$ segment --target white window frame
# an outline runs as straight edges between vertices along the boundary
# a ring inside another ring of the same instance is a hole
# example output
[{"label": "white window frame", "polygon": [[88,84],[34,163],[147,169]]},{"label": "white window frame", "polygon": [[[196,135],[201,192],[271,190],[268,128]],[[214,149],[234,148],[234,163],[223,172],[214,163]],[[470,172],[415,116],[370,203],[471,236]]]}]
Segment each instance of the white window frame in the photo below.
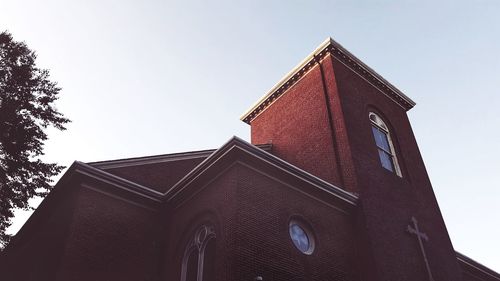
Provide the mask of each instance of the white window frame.
[{"label": "white window frame", "polygon": [[[380,149],[387,153],[390,157],[391,158],[394,170],[393,172],[400,177],[402,177],[401,169],[397,158],[396,153],[389,129],[388,127],[380,116],[373,112],[369,112],[369,119],[371,123],[371,125],[379,129],[384,133],[386,134],[387,139],[389,146],[390,151],[388,151],[384,148],[380,147],[376,144],[377,150]],[[375,134],[373,137],[376,138]],[[372,131],[372,135],[374,134]]]},{"label": "white window frame", "polygon": [[203,279],[204,264],[205,252],[206,247],[211,240],[216,238],[215,230],[213,226],[201,225],[196,231],[187,244],[183,257],[182,263],[181,276],[181,281],[186,281],[187,275],[188,266],[189,258],[194,250],[198,252],[197,281],[202,281]]},{"label": "white window frame", "polygon": [[[312,255],[314,251],[316,246],[315,239],[313,232],[309,226],[301,220],[297,219],[293,218],[295,219],[291,219],[288,225],[288,230],[290,238],[292,242],[292,243],[297,250],[306,255]],[[293,241],[292,232],[292,225],[296,225],[302,229],[307,237],[309,243],[308,248],[308,249],[304,251],[297,246]]]}]

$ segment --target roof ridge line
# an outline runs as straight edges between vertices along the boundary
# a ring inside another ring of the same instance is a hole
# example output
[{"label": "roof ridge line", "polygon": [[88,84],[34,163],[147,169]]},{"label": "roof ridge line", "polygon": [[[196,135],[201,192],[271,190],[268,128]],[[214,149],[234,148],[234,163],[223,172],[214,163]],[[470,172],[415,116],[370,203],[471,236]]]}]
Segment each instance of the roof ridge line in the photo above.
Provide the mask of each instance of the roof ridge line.
[{"label": "roof ridge line", "polygon": [[186,158],[186,159],[202,157],[210,155],[215,149],[206,149],[208,150],[203,150],[183,152],[145,156],[134,157],[109,160],[90,162],[84,163],[95,168],[102,169],[115,168],[116,165],[121,166],[129,166],[126,164],[132,164],[140,162],[146,162],[140,164],[148,164],[147,162],[158,163],[159,162],[164,162],[170,160],[172,161],[179,160],[179,158]]},{"label": "roof ridge line", "polygon": [[[233,136],[223,145],[193,169],[165,192],[164,197],[167,201],[174,197],[180,192],[182,191],[182,186],[187,184],[196,178],[199,173],[210,167],[211,163],[216,162],[219,158],[224,156],[229,150],[236,146],[238,146],[256,157],[259,157],[266,161],[272,161],[279,168],[284,165],[291,169],[290,175],[291,174],[320,188],[324,191],[328,192],[351,204],[355,204],[359,197],[345,190],[303,170],[268,152],[258,148],[252,144],[236,136]],[[174,193],[171,196],[170,193]]]}]

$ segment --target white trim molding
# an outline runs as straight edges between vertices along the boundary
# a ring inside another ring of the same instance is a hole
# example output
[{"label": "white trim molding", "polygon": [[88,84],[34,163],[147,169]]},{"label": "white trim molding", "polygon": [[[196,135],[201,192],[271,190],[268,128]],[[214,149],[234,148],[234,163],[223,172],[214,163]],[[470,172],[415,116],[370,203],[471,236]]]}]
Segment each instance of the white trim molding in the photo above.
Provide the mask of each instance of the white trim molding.
[{"label": "white trim molding", "polygon": [[278,98],[283,95],[286,91],[306,74],[310,70],[316,65],[317,60],[321,60],[328,55],[332,55],[336,59],[351,69],[357,74],[374,86],[382,93],[406,110],[411,109],[416,103],[394,86],[338,43],[329,37],[310,54],[288,73],[260,99],[245,113],[239,119],[248,124]]}]

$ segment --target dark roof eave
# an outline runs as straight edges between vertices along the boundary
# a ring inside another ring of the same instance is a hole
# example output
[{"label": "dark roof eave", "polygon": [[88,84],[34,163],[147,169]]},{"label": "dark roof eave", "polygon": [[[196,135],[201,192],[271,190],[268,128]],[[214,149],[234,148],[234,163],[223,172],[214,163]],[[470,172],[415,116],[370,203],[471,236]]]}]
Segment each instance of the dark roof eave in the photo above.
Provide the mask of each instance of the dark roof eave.
[{"label": "dark roof eave", "polygon": [[457,251],[456,252],[457,260],[474,269],[496,280],[500,280],[500,274],[493,270],[470,258],[461,253]]}]

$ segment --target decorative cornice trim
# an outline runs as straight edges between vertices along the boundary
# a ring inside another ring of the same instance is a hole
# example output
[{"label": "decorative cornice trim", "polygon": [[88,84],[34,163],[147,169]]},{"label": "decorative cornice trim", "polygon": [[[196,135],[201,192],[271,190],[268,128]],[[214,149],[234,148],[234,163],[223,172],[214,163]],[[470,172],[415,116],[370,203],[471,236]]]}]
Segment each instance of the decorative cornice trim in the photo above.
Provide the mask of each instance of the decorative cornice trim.
[{"label": "decorative cornice trim", "polygon": [[191,152],[175,153],[170,154],[141,157],[102,161],[86,163],[89,165],[102,170],[125,167],[134,166],[153,164],[165,162],[185,160],[191,159],[202,158],[206,158],[216,150],[212,149],[208,150],[196,151]]},{"label": "decorative cornice trim", "polygon": [[327,38],[323,43],[287,74],[260,99],[244,114],[239,119],[248,124],[272,103],[281,96],[310,70],[316,65],[316,62],[324,58],[328,55],[332,55],[336,59],[351,69],[357,74],[374,86],[382,93],[406,110],[411,109],[416,103],[364,63],[331,38]]},{"label": "decorative cornice trim", "polygon": [[[61,199],[64,191],[72,190],[71,184],[73,183],[81,187],[95,191],[117,199],[125,201],[152,211],[157,211],[161,206],[180,194],[185,188],[207,170],[220,162],[219,160],[232,152],[240,152],[258,160],[267,163],[300,180],[309,184],[325,195],[329,195],[353,207],[357,205],[358,197],[339,188],[313,175],[308,173],[269,153],[272,148],[272,144],[253,145],[234,136],[219,149],[214,151],[202,162],[165,193],[160,192],[148,187],[117,176],[85,163],[76,161],[71,165],[56,185],[51,193],[44,199],[39,207],[18,232],[14,238],[4,251],[12,251],[24,236],[39,223],[57,201]],[[239,158],[235,158],[233,163],[237,163]],[[141,159],[148,161],[152,159]]]},{"label": "decorative cornice trim", "polygon": [[[98,169],[105,170],[110,169],[127,167],[161,163],[168,162],[185,160],[202,158],[206,158],[216,151],[215,149],[208,149],[210,150],[205,150],[186,152],[158,155],[139,157],[121,159],[92,162],[84,163]],[[272,144],[258,144],[257,147],[266,151],[270,151],[272,148]]]},{"label": "decorative cornice trim", "polygon": [[323,194],[328,194],[335,197],[349,205],[356,206],[358,201],[358,197],[301,169],[261,149],[259,149],[253,145],[235,136],[218,149],[209,157],[202,162],[173,186],[168,190],[164,194],[166,202],[170,201],[181,193],[202,174],[218,162],[222,158],[232,152],[239,151],[244,153],[254,158],[267,163],[294,177],[296,177],[323,192]]},{"label": "decorative cornice trim", "polygon": [[[156,191],[149,188],[105,172],[82,162],[75,161],[68,169],[47,196],[19,230],[1,254],[5,255],[9,252],[14,251],[22,241],[26,241],[26,237],[32,234],[40,224],[53,210],[57,203],[62,200],[68,200],[63,196],[67,196],[68,192],[78,187],[89,189],[106,195],[155,212],[158,211],[162,201],[162,193]],[[91,179],[95,182],[106,184],[108,186],[96,185],[92,184],[86,179]]]},{"label": "decorative cornice trim", "polygon": [[114,186],[119,189],[130,193],[148,200],[159,203],[161,202],[162,193],[150,188],[128,180],[96,168],[84,163],[77,161],[74,162],[75,167],[74,172]]}]

